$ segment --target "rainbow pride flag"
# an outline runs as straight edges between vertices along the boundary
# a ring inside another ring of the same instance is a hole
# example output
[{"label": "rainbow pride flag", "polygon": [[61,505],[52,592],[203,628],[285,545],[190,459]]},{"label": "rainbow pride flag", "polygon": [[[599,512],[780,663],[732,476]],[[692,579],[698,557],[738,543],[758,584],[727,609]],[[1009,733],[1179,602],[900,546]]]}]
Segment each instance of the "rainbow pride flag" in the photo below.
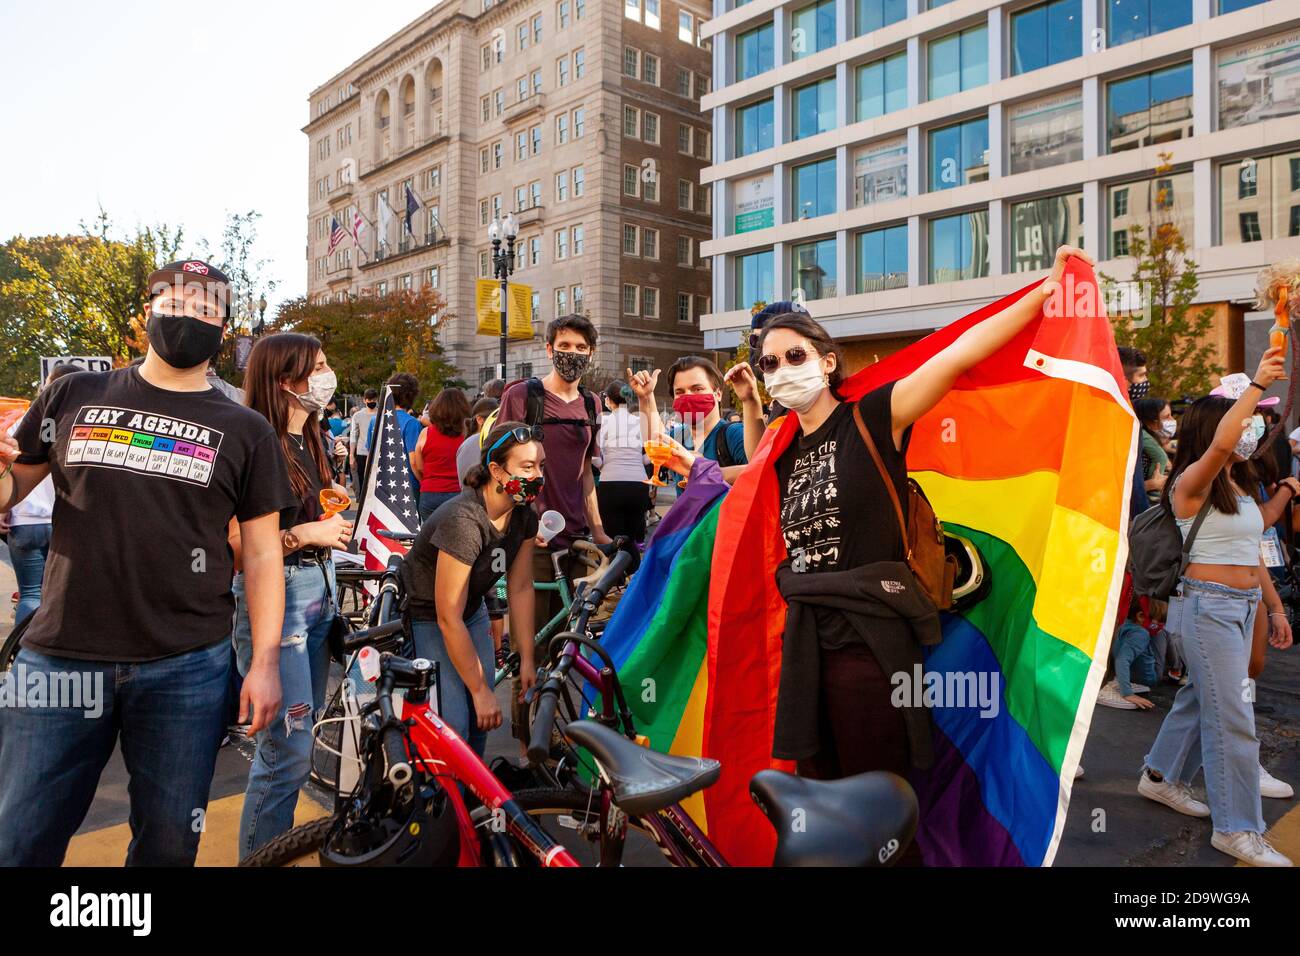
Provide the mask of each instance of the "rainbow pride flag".
[{"label": "rainbow pride flag", "polygon": [[[1068,264],[1059,303],[1065,314],[1038,316],[1009,344],[961,378],[950,393],[913,428],[907,463],[947,527],[975,543],[991,575],[988,595],[963,613],[943,615],[944,641],[926,654],[924,679],[948,683],[972,676],[996,680],[997,707],[941,700],[933,709],[936,761],[913,779],[923,806],[919,843],[928,865],[1050,865],[1059,842],[1073,780],[1105,665],[1123,579],[1129,484],[1139,440],[1113,341],[1091,268],[1076,258]],[[687,808],[733,864],[768,865],[774,848],[774,832],[747,796],[749,778],[764,767],[793,768],[770,757],[785,608],[775,584],[775,567],[787,556],[779,526],[775,462],[798,430],[794,414],[772,424],[749,467],[726,495],[703,472],[671,512],[605,634],[635,714],[656,749],[715,757],[723,763],[722,778]],[[841,390],[849,401],[908,374],[972,326],[994,315],[1037,286],[1037,281],[853,376]]]}]

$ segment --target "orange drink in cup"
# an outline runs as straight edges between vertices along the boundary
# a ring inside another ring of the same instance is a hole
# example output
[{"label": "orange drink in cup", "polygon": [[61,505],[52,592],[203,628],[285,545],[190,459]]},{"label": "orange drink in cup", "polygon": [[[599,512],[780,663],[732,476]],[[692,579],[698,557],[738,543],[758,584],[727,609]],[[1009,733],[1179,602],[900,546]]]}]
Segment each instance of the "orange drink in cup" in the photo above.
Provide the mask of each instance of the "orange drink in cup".
[{"label": "orange drink in cup", "polygon": [[658,475],[659,469],[673,459],[674,453],[672,446],[668,443],[651,439],[644,443],[645,453],[650,459],[654,468],[654,472],[651,478],[645,479],[643,483],[666,488],[667,483],[659,480]]},{"label": "orange drink in cup", "polygon": [[325,488],[319,492],[319,502],[322,510],[321,521],[344,511],[350,506],[351,500],[349,496],[332,488]]}]

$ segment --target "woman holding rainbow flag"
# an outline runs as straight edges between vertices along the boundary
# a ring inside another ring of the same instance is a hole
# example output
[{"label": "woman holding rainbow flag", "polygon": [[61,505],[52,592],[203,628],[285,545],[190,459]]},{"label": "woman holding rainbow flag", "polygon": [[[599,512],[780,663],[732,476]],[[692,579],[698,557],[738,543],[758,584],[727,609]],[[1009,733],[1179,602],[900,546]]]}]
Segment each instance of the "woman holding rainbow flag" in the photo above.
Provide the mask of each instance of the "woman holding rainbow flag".
[{"label": "woman holding rainbow flag", "polygon": [[[1008,343],[1041,313],[1047,300],[1060,292],[1060,281],[1070,256],[1092,261],[1082,250],[1065,245],[1058,250],[1050,277],[1001,312],[974,326],[907,376],[871,391],[856,403],[843,402],[836,391],[843,378],[842,356],[826,330],[806,314],[776,316],[762,329],[757,364],[774,399],[798,416],[798,433],[775,463],[780,493],[780,525],[789,557],[778,570],[778,588],[790,607],[783,644],[773,757],[797,761],[800,774],[835,779],[871,770],[889,770],[907,778],[911,767],[927,768],[932,758],[926,708],[896,705],[892,675],[912,673],[922,660],[921,646],[940,641],[938,612],[915,583],[903,559],[903,538],[883,476],[887,472],[901,502],[908,500],[906,455],[911,426],[943,398],[959,377]],[[753,386],[752,374],[732,374],[739,399],[744,402]],[[911,862],[920,863],[919,851],[910,850]]]}]

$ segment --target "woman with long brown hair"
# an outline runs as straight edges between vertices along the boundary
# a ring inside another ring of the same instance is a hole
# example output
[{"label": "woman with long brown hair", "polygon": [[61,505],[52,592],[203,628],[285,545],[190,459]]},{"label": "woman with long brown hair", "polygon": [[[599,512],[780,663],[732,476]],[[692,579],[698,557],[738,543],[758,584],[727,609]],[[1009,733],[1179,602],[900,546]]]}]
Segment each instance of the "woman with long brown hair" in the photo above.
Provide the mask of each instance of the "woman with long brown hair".
[{"label": "woman with long brown hair", "polygon": [[420,482],[418,513],[423,523],[439,506],[457,496],[461,489],[456,466],[456,456],[465,437],[465,420],[470,416],[470,405],[464,393],[458,388],[450,387],[443,389],[430,404],[428,414],[430,423],[423,431],[409,457],[413,473]]},{"label": "woman with long brown hair", "polygon": [[[268,728],[258,733],[240,822],[239,849],[241,858],[292,827],[298,792],[310,774],[313,716],[323,705],[329,664],[328,635],[334,615],[334,580],[330,549],[347,545],[353,525],[337,514],[321,521],[320,490],[332,487],[331,472],[319,425],[319,414],[333,396],[337,380],[316,337],[283,331],[260,339],[250,354],[244,384],[246,403],[271,423],[287,466],[295,508],[281,512],[281,543],[284,556],[285,603],[279,665],[282,694],[281,709]],[[233,581],[237,605],[234,639],[239,671],[245,674],[252,660],[252,638],[241,572]],[[239,567],[238,528],[232,524],[231,544]]]}]

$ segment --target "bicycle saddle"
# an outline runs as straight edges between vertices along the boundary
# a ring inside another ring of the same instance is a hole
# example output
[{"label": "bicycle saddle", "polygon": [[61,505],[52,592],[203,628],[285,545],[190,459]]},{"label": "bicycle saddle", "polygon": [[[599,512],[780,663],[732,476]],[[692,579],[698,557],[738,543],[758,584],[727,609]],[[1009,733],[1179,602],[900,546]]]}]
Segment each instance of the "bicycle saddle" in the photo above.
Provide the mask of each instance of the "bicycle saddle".
[{"label": "bicycle saddle", "polygon": [[714,783],[720,775],[721,766],[716,760],[668,755],[640,746],[617,732],[592,719],[568,724],[565,732],[571,742],[590,751],[598,762],[602,772],[612,787],[616,804],[630,816],[646,816],[665,808]]},{"label": "bicycle saddle", "polygon": [[899,776],[885,771],[868,772],[838,780],[825,781],[803,778],[775,770],[763,770],[750,781],[750,795],[772,824],[778,837],[773,866],[819,866],[858,867],[890,865],[899,858],[914,836],[918,818],[918,799],[909,784]]}]

